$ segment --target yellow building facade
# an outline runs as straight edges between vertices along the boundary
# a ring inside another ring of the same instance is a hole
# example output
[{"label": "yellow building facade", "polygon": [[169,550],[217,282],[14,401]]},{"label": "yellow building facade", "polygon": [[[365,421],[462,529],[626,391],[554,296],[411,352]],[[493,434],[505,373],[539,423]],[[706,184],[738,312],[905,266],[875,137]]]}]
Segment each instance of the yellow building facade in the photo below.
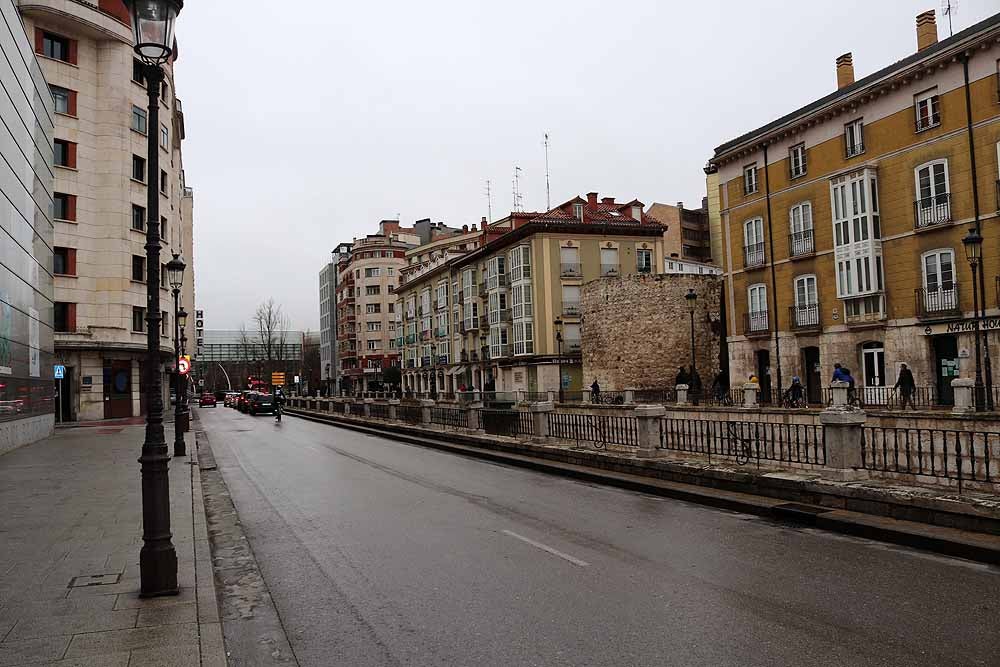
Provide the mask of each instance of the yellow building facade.
[{"label": "yellow building facade", "polygon": [[[936,403],[951,402],[951,380],[976,374],[972,272],[961,239],[977,224],[985,240],[982,248],[987,328],[999,328],[998,291],[1000,284],[1000,229],[996,229],[1000,198],[1000,13],[938,43],[931,12],[918,16],[919,51],[855,83],[850,53],[837,60],[839,91],[719,147],[706,170],[711,181],[718,178],[718,208],[725,279],[731,382],[738,383],[755,373],[764,386],[786,386],[799,375],[815,401],[837,362],[848,368],[870,403],[886,401],[903,362]],[[998,353],[995,333],[989,335],[992,360]]]}]

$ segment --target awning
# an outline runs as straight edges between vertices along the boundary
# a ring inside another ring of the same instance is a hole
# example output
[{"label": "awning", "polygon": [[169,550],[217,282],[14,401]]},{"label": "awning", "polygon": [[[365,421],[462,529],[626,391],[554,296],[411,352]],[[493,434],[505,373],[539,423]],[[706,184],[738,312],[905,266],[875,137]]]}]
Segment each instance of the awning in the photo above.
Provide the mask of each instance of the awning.
[{"label": "awning", "polygon": [[453,376],[464,372],[464,367],[460,366],[452,366],[445,371],[446,376]]}]

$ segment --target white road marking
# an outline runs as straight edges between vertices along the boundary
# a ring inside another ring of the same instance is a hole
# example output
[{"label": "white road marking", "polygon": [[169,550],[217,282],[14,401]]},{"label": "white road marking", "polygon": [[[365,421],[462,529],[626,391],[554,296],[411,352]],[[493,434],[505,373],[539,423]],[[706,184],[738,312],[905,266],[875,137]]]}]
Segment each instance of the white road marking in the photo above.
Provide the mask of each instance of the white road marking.
[{"label": "white road marking", "polygon": [[589,563],[564,553],[551,547],[521,535],[508,530],[502,530],[503,533],[520,540],[537,548],[551,554],[561,558],[574,564],[581,567],[588,567]]}]

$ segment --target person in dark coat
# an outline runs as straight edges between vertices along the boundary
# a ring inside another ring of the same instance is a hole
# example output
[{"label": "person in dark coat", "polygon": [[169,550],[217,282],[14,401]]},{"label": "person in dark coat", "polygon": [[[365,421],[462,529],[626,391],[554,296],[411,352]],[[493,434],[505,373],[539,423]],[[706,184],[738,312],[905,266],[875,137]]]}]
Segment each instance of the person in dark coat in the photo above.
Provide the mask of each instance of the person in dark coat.
[{"label": "person in dark coat", "polygon": [[915,409],[913,398],[915,391],[915,381],[912,373],[905,363],[901,364],[899,373],[894,388],[899,392],[901,399],[901,408],[905,409],[908,402],[912,410]]},{"label": "person in dark coat", "polygon": [[591,390],[591,402],[594,404],[600,404],[600,386],[596,377],[590,388]]},{"label": "person in dark coat", "polygon": [[690,379],[685,368],[682,365],[679,370],[675,380],[675,386],[680,385],[689,385]]}]

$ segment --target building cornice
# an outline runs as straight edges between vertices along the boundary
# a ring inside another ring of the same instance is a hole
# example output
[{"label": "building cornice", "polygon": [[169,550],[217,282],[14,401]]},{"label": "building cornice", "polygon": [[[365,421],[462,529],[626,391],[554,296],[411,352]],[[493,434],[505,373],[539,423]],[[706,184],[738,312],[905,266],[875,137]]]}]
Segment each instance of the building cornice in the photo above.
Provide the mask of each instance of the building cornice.
[{"label": "building cornice", "polygon": [[[91,38],[117,41],[128,45],[132,44],[131,28],[114,17],[100,10],[97,6],[81,0],[26,0],[18,4],[18,9],[23,16],[42,17],[52,20],[57,24],[71,24],[76,30],[83,29]],[[81,9],[79,14],[62,8],[78,5]],[[94,16],[89,19],[85,14]]]}]

